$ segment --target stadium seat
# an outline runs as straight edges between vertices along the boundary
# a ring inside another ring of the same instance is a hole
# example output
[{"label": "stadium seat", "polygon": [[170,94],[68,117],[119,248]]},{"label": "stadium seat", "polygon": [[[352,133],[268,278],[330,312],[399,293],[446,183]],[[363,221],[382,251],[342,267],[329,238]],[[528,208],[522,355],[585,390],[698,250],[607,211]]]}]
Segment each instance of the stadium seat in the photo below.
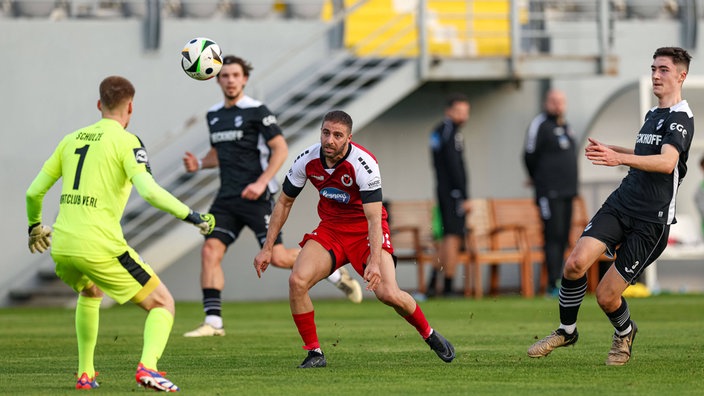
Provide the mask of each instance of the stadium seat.
[{"label": "stadium seat", "polygon": [[288,0],[287,3],[289,14],[292,18],[311,19],[317,19],[321,17],[322,12],[325,1],[323,0]]},{"label": "stadium seat", "polygon": [[275,0],[239,0],[235,2],[235,14],[240,17],[244,18],[261,19],[269,17],[274,14],[274,10]]},{"label": "stadium seat", "polygon": [[181,8],[183,16],[189,18],[209,18],[214,17],[220,6],[220,0],[181,0]]},{"label": "stadium seat", "polygon": [[56,2],[53,0],[14,0],[14,6],[15,14],[19,17],[42,18],[48,18],[52,13],[56,7]]},{"label": "stadium seat", "polygon": [[122,16],[122,5],[117,1],[99,1],[101,2],[90,0],[69,0],[69,6],[70,16],[73,18],[116,18]]},{"label": "stadium seat", "polygon": [[146,16],[147,10],[147,6],[146,2],[149,0],[124,0],[123,3],[123,11],[125,16],[129,17],[133,17],[142,18]]}]

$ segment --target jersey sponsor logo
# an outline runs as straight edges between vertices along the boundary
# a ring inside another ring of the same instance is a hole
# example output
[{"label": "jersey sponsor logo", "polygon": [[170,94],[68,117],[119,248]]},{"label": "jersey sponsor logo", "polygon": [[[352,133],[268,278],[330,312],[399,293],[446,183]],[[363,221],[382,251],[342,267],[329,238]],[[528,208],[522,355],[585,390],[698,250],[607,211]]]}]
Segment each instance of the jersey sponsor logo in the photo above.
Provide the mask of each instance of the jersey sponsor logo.
[{"label": "jersey sponsor logo", "polygon": [[268,115],[262,119],[262,124],[265,126],[269,126],[275,124],[277,124],[277,120],[275,116],[273,115]]},{"label": "jersey sponsor logo", "polygon": [[241,140],[243,136],[243,130],[233,130],[231,131],[216,132],[211,134],[211,143],[214,144],[222,142],[235,141]]},{"label": "jersey sponsor logo", "polygon": [[60,197],[60,205],[73,205],[88,206],[92,207],[97,208],[97,198],[88,195],[72,194],[62,194]]},{"label": "jersey sponsor logo", "polygon": [[681,133],[683,138],[685,138],[687,134],[687,131],[681,124],[677,123],[671,123],[670,126],[670,130],[675,131],[675,130]]},{"label": "jersey sponsor logo", "polygon": [[213,126],[214,125],[219,121],[219,117],[213,117],[213,118],[209,120],[209,125]]},{"label": "jersey sponsor logo", "polygon": [[237,129],[238,128],[243,124],[243,120],[242,116],[239,115],[235,117],[234,121],[234,125]]},{"label": "jersey sponsor logo", "polygon": [[664,123],[664,119],[660,119],[659,118],[658,123],[656,127],[656,131],[660,129]]},{"label": "jersey sponsor logo", "polygon": [[371,189],[377,189],[381,187],[381,179],[377,177],[367,183],[368,188]]},{"label": "jersey sponsor logo", "polygon": [[349,203],[350,199],[350,195],[344,191],[331,187],[327,187],[320,190],[320,195],[326,198],[345,204]]},{"label": "jersey sponsor logo", "polygon": [[660,145],[662,138],[662,136],[657,134],[638,134],[637,137],[636,143],[639,144]]},{"label": "jersey sponsor logo", "polygon": [[353,181],[352,177],[348,174],[344,174],[341,178],[341,182],[344,186],[349,187],[352,185]]},{"label": "jersey sponsor logo", "polygon": [[147,164],[148,162],[148,158],[147,154],[146,149],[142,148],[135,148],[133,150],[136,162],[139,163]]},{"label": "jersey sponsor logo", "polygon": [[320,175],[310,175],[311,178],[319,181],[323,181],[324,180],[324,176]]}]

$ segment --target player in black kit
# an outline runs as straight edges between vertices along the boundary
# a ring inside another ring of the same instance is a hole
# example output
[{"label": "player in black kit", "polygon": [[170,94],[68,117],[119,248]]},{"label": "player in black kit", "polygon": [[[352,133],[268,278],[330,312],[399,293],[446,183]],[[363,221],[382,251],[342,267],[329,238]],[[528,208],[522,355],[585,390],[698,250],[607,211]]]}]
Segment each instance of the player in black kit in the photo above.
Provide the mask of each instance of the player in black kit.
[{"label": "player in black kit", "polygon": [[[224,100],[210,109],[207,114],[211,148],[201,160],[188,151],[183,158],[184,166],[189,173],[205,168],[219,168],[221,185],[210,211],[215,217],[217,226],[212,233],[206,237],[201,254],[202,263],[201,282],[205,320],[197,329],[183,334],[187,337],[225,336],[221,312],[221,293],[224,287],[224,274],[221,263],[227,249],[238,237],[244,226],[251,228],[260,245],[265,241],[268,225],[274,202],[273,195],[280,189],[275,177],[288,154],[288,148],[274,114],[262,103],[244,94],[244,89],[252,69],[248,62],[238,57],[230,55],[223,58],[223,66],[216,79],[223,92]],[[361,285],[344,268],[333,273],[328,279],[347,295],[352,302],[362,302]],[[291,269],[300,249],[284,247],[280,234],[273,249],[272,265],[282,268]]]},{"label": "player in black kit", "polygon": [[659,103],[646,114],[644,123],[636,137],[634,149],[607,145],[590,138],[584,154],[594,165],[611,166],[625,165],[629,167],[628,173],[619,186],[608,198],[586,227],[565,265],[559,297],[560,327],[549,335],[533,344],[528,350],[529,357],[544,357],[556,348],[575,344],[578,339],[576,324],[578,311],[586,292],[586,272],[604,252],[616,255],[616,259],[599,283],[596,293],[597,301],[615,329],[612,339],[612,345],[605,363],[609,365],[624,365],[630,360],[633,342],[638,329],[631,317],[628,305],[622,294],[629,284],[633,283],[649,264],[655,261],[667,246],[670,225],[675,221],[675,205],[678,188],[687,172],[686,163],[694,132],[693,115],[688,103],[681,96],[683,82],[687,76],[691,57],[687,51],[678,47],[662,47],[655,51],[651,68],[652,89]]}]

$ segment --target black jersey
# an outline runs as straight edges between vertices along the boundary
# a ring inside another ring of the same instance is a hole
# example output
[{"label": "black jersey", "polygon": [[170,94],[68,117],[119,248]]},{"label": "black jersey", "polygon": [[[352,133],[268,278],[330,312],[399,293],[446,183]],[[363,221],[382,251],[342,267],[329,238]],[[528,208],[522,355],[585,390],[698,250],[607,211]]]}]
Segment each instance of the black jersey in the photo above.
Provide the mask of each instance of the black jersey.
[{"label": "black jersey", "polygon": [[463,136],[459,131],[459,125],[454,124],[450,119],[446,118],[440,124],[435,127],[430,136],[430,146],[436,175],[437,189],[440,194],[460,194],[452,198],[464,200],[468,198],[467,183],[467,177],[464,159],[464,141]]},{"label": "black jersey", "polygon": [[557,117],[542,113],[533,119],[527,131],[524,149],[524,162],[535,189],[536,198],[544,197],[551,198],[563,198],[574,197],[577,193],[578,176],[577,171],[577,154],[574,135],[568,124],[558,125]]},{"label": "black jersey", "polygon": [[[233,107],[226,108],[222,102],[212,107],[206,115],[210,134],[210,144],[216,149],[219,165],[221,185],[217,198],[240,196],[244,188],[249,184],[254,183],[268,166],[270,155],[270,150],[266,143],[271,139],[282,133],[275,117],[267,107],[260,102],[244,95]],[[278,183],[273,178],[269,183],[268,190],[272,194],[278,191]]]},{"label": "black jersey", "polygon": [[634,150],[634,155],[653,155],[660,154],[664,144],[670,144],[680,152],[678,163],[673,172],[669,174],[643,171],[632,167],[617,189],[604,202],[631,216],[645,221],[669,225],[675,222],[675,207],[677,191],[687,171],[686,163],[694,132],[694,125],[693,114],[687,102],[683,100],[671,108],[653,108],[646,114],[644,123],[636,138],[636,142]]}]

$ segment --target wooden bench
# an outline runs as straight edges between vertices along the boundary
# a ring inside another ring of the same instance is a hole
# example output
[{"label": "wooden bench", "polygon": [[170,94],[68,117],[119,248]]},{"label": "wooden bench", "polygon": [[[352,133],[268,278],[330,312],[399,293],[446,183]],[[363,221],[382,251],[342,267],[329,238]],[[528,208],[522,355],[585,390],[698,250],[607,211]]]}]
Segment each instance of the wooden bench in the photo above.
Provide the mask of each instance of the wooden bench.
[{"label": "wooden bench", "polygon": [[[547,281],[547,268],[544,254],[543,227],[538,208],[532,198],[506,198],[484,199],[472,199],[472,210],[467,217],[467,227],[469,231],[466,241],[467,251],[462,251],[457,263],[464,266],[464,295],[480,298],[484,295],[481,266],[489,265],[489,293],[494,295],[499,293],[499,269],[501,265],[512,264],[519,266],[520,292],[525,297],[533,297],[535,293],[533,278],[533,264],[540,264],[540,281],[539,292],[544,294]],[[387,207],[390,217],[391,239],[399,262],[408,262],[417,265],[417,290],[421,293],[426,293],[426,265],[435,263],[439,260],[438,255],[439,242],[433,239],[432,220],[434,200],[401,200],[389,202]],[[576,197],[574,204],[567,256],[580,236],[589,219],[584,201],[581,197]],[[588,291],[594,292],[599,279],[599,266],[596,262],[588,271]]]},{"label": "wooden bench", "polygon": [[503,207],[509,201],[498,201],[491,199],[473,199],[471,212],[467,219],[469,232],[467,238],[470,254],[470,270],[472,281],[472,295],[476,298],[483,298],[483,279],[481,269],[483,265],[488,265],[490,269],[490,294],[498,294],[499,274],[498,270],[500,265],[513,264],[519,266],[520,276],[520,288],[522,296],[530,298],[534,296],[533,276],[532,263],[530,259],[528,240],[525,227],[517,222],[510,222],[496,221],[506,215],[505,210],[511,209],[511,206]]},{"label": "wooden bench", "polygon": [[[391,240],[394,247],[395,255],[400,262],[409,262],[417,265],[417,289],[419,293],[425,294],[427,290],[425,273],[427,264],[431,265],[439,260],[439,241],[434,240],[432,226],[433,221],[432,216],[434,201],[430,200],[400,200],[387,203],[387,208],[389,215],[389,222],[391,233]],[[458,263],[465,266],[465,274],[469,273],[469,255],[463,251],[458,258]],[[465,275],[465,296],[469,293],[467,285],[469,284],[468,275]]]},{"label": "wooden bench", "polygon": [[[518,199],[493,199],[495,207],[495,218],[496,224],[518,224],[525,228],[529,246],[530,262],[540,264],[540,276],[539,293],[545,293],[548,280],[547,265],[545,260],[543,226],[538,207],[532,198],[520,198]],[[565,253],[565,259],[567,258],[579,239],[590,218],[587,212],[585,201],[580,195],[573,200],[573,209],[568,241],[568,246]],[[595,292],[599,279],[599,266],[596,262],[588,271],[588,292]],[[609,260],[604,254],[600,260]]]}]

